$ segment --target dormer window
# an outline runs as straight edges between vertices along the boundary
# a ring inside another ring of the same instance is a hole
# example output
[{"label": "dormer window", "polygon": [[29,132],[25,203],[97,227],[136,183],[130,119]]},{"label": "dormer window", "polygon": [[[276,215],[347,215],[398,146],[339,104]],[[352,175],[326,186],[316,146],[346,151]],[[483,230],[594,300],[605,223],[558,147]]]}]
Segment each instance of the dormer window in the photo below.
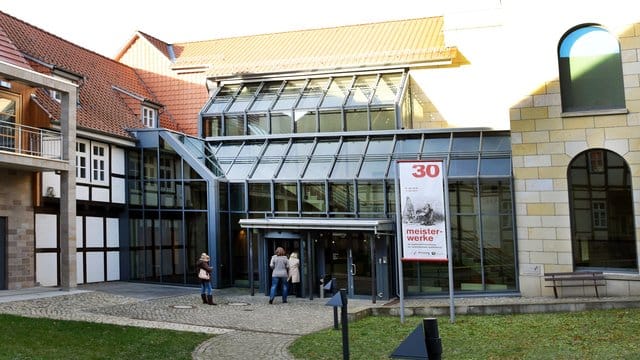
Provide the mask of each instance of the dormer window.
[{"label": "dormer window", "polygon": [[142,122],[145,127],[154,128],[158,127],[157,126],[157,110],[153,108],[143,106],[142,109]]},{"label": "dormer window", "polygon": [[50,95],[52,99],[59,103],[61,103],[62,98],[62,94],[59,91],[51,89],[52,90],[49,90]]}]

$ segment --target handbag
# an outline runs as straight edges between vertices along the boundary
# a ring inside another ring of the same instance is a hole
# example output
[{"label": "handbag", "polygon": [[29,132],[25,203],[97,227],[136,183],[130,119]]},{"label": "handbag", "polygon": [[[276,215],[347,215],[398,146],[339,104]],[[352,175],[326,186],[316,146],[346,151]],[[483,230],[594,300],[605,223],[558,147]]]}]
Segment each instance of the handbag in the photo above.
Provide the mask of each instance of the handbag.
[{"label": "handbag", "polygon": [[200,269],[198,274],[198,278],[204,280],[209,280],[210,278],[210,276],[205,269]]}]

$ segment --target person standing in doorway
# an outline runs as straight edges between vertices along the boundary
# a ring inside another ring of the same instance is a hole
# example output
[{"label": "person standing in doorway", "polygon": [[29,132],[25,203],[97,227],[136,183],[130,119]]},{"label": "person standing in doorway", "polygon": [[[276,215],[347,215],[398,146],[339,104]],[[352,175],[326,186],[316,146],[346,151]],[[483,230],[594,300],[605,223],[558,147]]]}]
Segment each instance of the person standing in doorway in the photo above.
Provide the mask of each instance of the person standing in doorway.
[{"label": "person standing in doorway", "polygon": [[282,284],[282,302],[287,304],[288,286],[288,276],[289,262],[282,247],[276,247],[275,253],[272,257],[270,261],[270,266],[272,270],[272,282],[270,291],[270,295],[269,304],[273,304],[277,288],[279,284]]},{"label": "person standing in doorway", "polygon": [[209,262],[210,258],[206,253],[202,253],[196,265],[197,274],[201,284],[201,297],[204,304],[213,305],[217,304],[213,302],[212,293],[212,288],[210,279],[213,269],[209,266]]},{"label": "person standing in doorway", "polygon": [[291,294],[297,297],[301,297],[300,290],[300,273],[299,269],[300,263],[297,252],[291,252],[289,259],[289,280],[291,283],[291,290],[292,288]]}]

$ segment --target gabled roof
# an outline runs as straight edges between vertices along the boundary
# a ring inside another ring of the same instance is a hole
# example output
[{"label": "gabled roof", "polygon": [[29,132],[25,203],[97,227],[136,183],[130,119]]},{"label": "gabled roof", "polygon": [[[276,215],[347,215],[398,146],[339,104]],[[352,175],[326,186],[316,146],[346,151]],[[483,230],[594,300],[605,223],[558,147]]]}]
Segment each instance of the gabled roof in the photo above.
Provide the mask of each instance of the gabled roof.
[{"label": "gabled roof", "polygon": [[349,69],[355,70],[370,67],[397,66],[407,66],[440,62],[449,62],[457,56],[457,49],[445,46],[443,31],[443,17],[422,18],[327,28],[238,37],[206,41],[179,43],[172,45],[176,58],[174,68],[185,68],[204,65],[208,67],[207,76],[212,77],[225,77],[246,74],[261,74],[293,72],[331,71]]},{"label": "gabled roof", "polygon": [[115,61],[120,61],[122,57],[131,47],[138,39],[143,38],[148,42],[167,58],[168,61],[173,61],[173,55],[169,51],[170,45],[165,42],[145,33],[141,31],[137,31],[127,43],[123,47],[114,58]]},{"label": "gabled roof", "polygon": [[[111,135],[130,138],[131,136],[125,129],[139,128],[143,127],[139,117],[141,100],[129,107],[122,97],[122,93],[113,88],[123,89],[132,94],[155,103],[159,103],[156,96],[144,83],[133,69],[125,65],[78,46],[0,11],[0,28],[6,33],[6,37],[30,64],[33,69],[40,72],[51,74],[57,69],[81,76],[79,83],[79,105],[77,111],[78,128]],[[57,118],[60,110],[56,102],[40,99],[39,104],[46,107],[45,111]],[[160,111],[160,126],[179,131],[176,125],[169,118],[167,112]],[[43,91],[36,96],[45,96]]]}]

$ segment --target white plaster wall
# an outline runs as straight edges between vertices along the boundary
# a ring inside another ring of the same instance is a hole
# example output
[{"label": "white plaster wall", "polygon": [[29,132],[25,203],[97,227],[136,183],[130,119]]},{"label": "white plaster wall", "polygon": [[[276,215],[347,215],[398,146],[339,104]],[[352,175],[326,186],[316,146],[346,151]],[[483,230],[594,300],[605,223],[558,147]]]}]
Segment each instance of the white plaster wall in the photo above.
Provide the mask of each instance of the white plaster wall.
[{"label": "white plaster wall", "polygon": [[85,185],[77,184],[76,185],[76,199],[79,200],[89,200],[89,187]]},{"label": "white plaster wall", "polygon": [[87,277],[86,282],[88,283],[105,281],[104,264],[104,252],[86,252],[86,262]]},{"label": "white plaster wall", "polygon": [[111,148],[111,167],[112,173],[121,175],[125,175],[125,153],[123,149],[115,146]]},{"label": "white plaster wall", "polygon": [[36,230],[36,248],[57,248],[57,215],[53,214],[36,214],[35,222],[36,227],[35,232]]},{"label": "white plaster wall", "polygon": [[109,196],[110,193],[109,188],[101,188],[93,187],[92,190],[92,200],[95,201],[105,202],[109,202],[110,199]]},{"label": "white plaster wall", "polygon": [[76,264],[77,264],[76,268],[77,276],[77,280],[76,280],[78,284],[83,284],[84,282],[84,264],[83,253],[76,253]]},{"label": "white plaster wall", "polygon": [[113,281],[120,280],[120,267],[119,252],[115,251],[107,252],[107,281]]},{"label": "white plaster wall", "polygon": [[124,204],[126,200],[125,193],[125,180],[122,178],[118,178],[112,177],[111,182],[111,199],[113,203]]},{"label": "white plaster wall", "polygon": [[104,233],[103,218],[95,217],[86,217],[86,247],[104,247]]},{"label": "white plaster wall", "polygon": [[40,286],[58,286],[57,279],[58,270],[57,263],[57,253],[36,253],[36,282],[40,284]]},{"label": "white plaster wall", "polygon": [[119,219],[115,218],[107,218],[106,221],[107,236],[106,239],[107,243],[106,244],[107,247],[119,247]]}]

